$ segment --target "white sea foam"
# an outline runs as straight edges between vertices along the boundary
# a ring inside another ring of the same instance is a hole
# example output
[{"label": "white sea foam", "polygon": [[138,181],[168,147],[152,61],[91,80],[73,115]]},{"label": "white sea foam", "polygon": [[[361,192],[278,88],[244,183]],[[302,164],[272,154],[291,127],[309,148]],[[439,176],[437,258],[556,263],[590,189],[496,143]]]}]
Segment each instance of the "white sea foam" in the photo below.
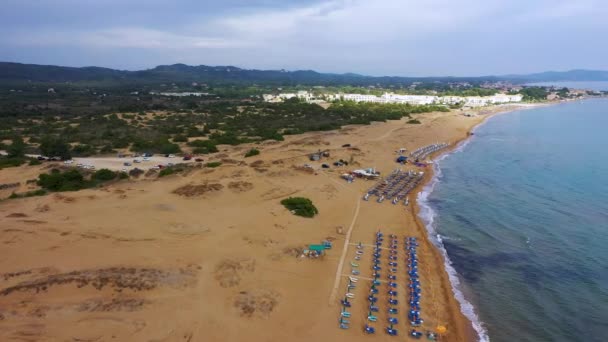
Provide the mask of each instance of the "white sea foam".
[{"label": "white sea foam", "polygon": [[440,156],[433,165],[434,171],[434,177],[424,188],[418,195],[418,201],[420,209],[419,216],[425,225],[432,243],[438,248],[444,259],[444,265],[449,277],[454,295],[460,305],[461,312],[472,322],[473,327],[477,334],[479,342],[489,342],[490,340],[483,323],[478,316],[474,307],[465,297],[461,289],[460,279],[455,269],[443,244],[442,236],[436,232],[434,221],[437,214],[428,203],[428,198],[434,189],[435,185],[440,181],[442,174],[438,162],[442,160],[450,154],[461,151],[469,143],[470,139],[466,139],[451,152]]}]

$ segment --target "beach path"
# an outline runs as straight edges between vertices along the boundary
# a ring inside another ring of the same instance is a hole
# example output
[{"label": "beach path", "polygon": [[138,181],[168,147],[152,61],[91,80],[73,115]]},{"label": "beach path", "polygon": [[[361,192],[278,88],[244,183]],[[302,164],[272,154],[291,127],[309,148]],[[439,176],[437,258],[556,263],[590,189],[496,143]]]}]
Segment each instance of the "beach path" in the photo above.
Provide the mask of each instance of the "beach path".
[{"label": "beach path", "polygon": [[350,242],[351,235],[357,219],[360,209],[361,200],[357,197],[357,202],[354,214],[350,225],[345,238],[342,254],[336,271],[334,283],[329,300],[330,305],[335,302],[338,289],[342,275],[343,270],[343,266],[347,253]]}]

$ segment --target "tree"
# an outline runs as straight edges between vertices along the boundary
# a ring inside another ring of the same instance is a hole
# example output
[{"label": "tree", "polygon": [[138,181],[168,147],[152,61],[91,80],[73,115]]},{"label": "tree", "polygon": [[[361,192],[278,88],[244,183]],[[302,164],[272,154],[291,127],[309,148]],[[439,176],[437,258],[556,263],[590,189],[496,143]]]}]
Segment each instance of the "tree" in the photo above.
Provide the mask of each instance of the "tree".
[{"label": "tree", "polygon": [[49,157],[60,157],[65,160],[71,159],[70,146],[64,141],[59,138],[49,137],[44,137],[41,142],[39,148],[42,154]]},{"label": "tree", "polygon": [[25,144],[21,136],[15,136],[12,140],[12,144],[7,147],[7,151],[9,159],[10,158],[20,158],[24,156],[25,148]]}]

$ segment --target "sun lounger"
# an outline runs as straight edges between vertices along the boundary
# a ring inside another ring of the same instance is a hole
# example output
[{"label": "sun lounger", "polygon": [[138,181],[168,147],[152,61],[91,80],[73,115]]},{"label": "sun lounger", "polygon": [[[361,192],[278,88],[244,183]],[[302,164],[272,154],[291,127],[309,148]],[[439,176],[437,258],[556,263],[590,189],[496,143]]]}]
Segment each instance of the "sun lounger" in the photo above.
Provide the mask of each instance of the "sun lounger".
[{"label": "sun lounger", "polygon": [[340,329],[349,329],[349,326],[347,324],[341,323],[340,325]]},{"label": "sun lounger", "polygon": [[341,314],[342,317],[350,318],[351,317],[351,313],[346,311],[342,311]]},{"label": "sun lounger", "polygon": [[351,272],[351,274],[356,275],[360,275],[360,271],[356,269],[352,269]]},{"label": "sun lounger", "polygon": [[359,267],[359,264],[355,263],[351,261],[351,266],[354,267]]},{"label": "sun lounger", "polygon": [[373,315],[369,314],[371,315],[368,315],[367,319],[371,322],[375,322],[377,321],[377,317]]},{"label": "sun lounger", "polygon": [[354,283],[356,283],[358,280],[358,278],[352,277],[349,276],[349,280]]},{"label": "sun lounger", "polygon": [[388,320],[390,324],[398,324],[398,319],[393,317],[389,317]]},{"label": "sun lounger", "polygon": [[388,310],[388,314],[398,314],[398,309],[396,308],[389,308]]},{"label": "sun lounger", "polygon": [[356,296],[352,293],[346,293],[345,296],[350,299],[352,299]]},{"label": "sun lounger", "polygon": [[375,328],[370,326],[366,324],[365,327],[364,331],[368,334],[374,334],[375,332]]},{"label": "sun lounger", "polygon": [[397,336],[398,334],[398,333],[397,329],[395,329],[391,327],[387,327],[386,330],[387,333],[392,336]]}]

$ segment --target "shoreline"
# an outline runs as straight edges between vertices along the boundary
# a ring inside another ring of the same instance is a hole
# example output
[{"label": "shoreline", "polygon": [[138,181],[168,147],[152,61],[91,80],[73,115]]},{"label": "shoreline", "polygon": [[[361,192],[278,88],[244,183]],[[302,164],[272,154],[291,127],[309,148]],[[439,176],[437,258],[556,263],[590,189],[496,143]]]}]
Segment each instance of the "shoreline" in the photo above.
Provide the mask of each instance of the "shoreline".
[{"label": "shoreline", "polygon": [[[549,103],[530,104],[510,106],[503,108],[497,107],[495,111],[485,114],[482,120],[472,126],[465,136],[457,140],[448,149],[441,151],[432,156],[432,168],[426,173],[424,178],[414,195],[416,199],[412,208],[412,212],[417,229],[425,234],[424,244],[428,246],[432,244],[433,257],[437,263],[442,265],[441,282],[449,285],[451,293],[448,297],[448,306],[447,310],[457,326],[453,328],[455,341],[472,341],[489,342],[489,338],[474,306],[462,292],[460,277],[454,268],[444,247],[440,236],[435,230],[434,219],[438,214],[426,203],[426,199],[433,191],[441,172],[438,162],[455,152],[460,152],[474,137],[473,133],[485,124],[490,119],[497,116],[519,111],[560,104],[561,102]],[[428,215],[425,221],[424,212]]]},{"label": "shoreline", "polygon": [[[118,267],[142,268],[170,272],[193,265],[187,282],[179,290],[162,284],[150,291],[123,291],[123,297],[145,300],[147,304],[132,312],[116,310],[110,314],[121,320],[139,320],[151,327],[138,333],[135,338],[141,340],[157,338],[167,324],[180,335],[186,330],[212,332],[207,338],[229,341],[264,341],[269,338],[258,331],[272,332],[272,338],[303,342],[322,335],[335,342],[365,341],[369,337],[358,329],[345,332],[335,326],[339,303],[331,299],[341,252],[352,258],[355,253],[353,243],[340,249],[347,238],[346,231],[351,231],[351,241],[367,241],[379,227],[386,233],[418,237],[420,245],[421,281],[426,297],[421,304],[426,322],[421,329],[433,330],[440,324],[449,328],[442,342],[459,342],[476,339],[472,323],[462,312],[442,256],[420,215],[424,206],[415,200],[437,175],[434,163],[423,169],[409,165],[405,168],[426,172],[423,181],[410,195],[411,205],[405,207],[364,202],[361,197],[373,182],[360,180],[348,185],[337,178],[346,168],[321,169],[320,160],[314,173],[301,171],[297,166],[310,162],[306,153],[327,148],[334,158],[353,159],[352,167],[376,167],[386,173],[395,168],[395,150],[403,146],[413,149],[440,141],[452,144],[434,157],[447,155],[469,140],[469,133],[494,115],[539,106],[539,104],[488,107],[475,111],[475,117],[466,117],[462,111],[424,113],[419,115],[422,125],[408,125],[405,119],[350,126],[327,132],[312,132],[290,137],[286,141],[261,145],[262,154],[251,161],[242,156],[248,146],[228,147],[209,159],[226,162],[219,168],[196,168],[158,180],[153,176],[82,191],[6,201],[0,209],[0,220],[13,227],[5,234],[7,257],[0,265],[0,273],[20,275],[10,279],[6,286],[71,272],[111,269]],[[95,317],[95,312],[71,311],[65,303],[114,298],[111,290],[101,292],[91,287],[74,288],[63,285],[38,294],[22,293],[0,298],[0,304],[17,312],[3,321],[3,337],[20,330],[23,321],[33,324],[48,324],[47,338],[69,339],[64,328]],[[280,198],[295,195],[310,198],[323,212],[313,220],[295,217],[278,203]],[[335,240],[335,250],[322,263],[295,258],[293,253],[311,243],[330,238]],[[3,172],[0,180],[20,179],[27,190],[26,182],[56,163],[36,166],[24,166]],[[254,303],[273,297],[272,310],[243,317],[238,301],[247,293]],[[91,324],[78,330],[78,338],[91,338],[110,333],[105,324]],[[353,301],[353,326],[360,327],[366,323],[366,300]],[[31,317],[26,314],[31,309],[60,307],[67,314]],[[131,331],[111,329],[119,339],[134,338]],[[235,327],[229,336],[215,334],[219,327]],[[346,287],[346,271],[339,274],[339,289]],[[366,272],[372,260],[363,257],[360,268]],[[176,194],[177,188],[191,191],[191,197]],[[22,309],[21,299],[32,300],[27,310]],[[381,333],[378,341],[387,341],[392,338]],[[385,321],[388,313],[381,311],[378,319]],[[166,314],[175,315],[175,320],[167,323]],[[348,143],[357,149],[340,148]],[[28,234],[36,223],[36,234]],[[302,317],[301,312],[317,312]],[[100,252],[109,257],[99,260]],[[75,260],[71,255],[84,255]]]}]

